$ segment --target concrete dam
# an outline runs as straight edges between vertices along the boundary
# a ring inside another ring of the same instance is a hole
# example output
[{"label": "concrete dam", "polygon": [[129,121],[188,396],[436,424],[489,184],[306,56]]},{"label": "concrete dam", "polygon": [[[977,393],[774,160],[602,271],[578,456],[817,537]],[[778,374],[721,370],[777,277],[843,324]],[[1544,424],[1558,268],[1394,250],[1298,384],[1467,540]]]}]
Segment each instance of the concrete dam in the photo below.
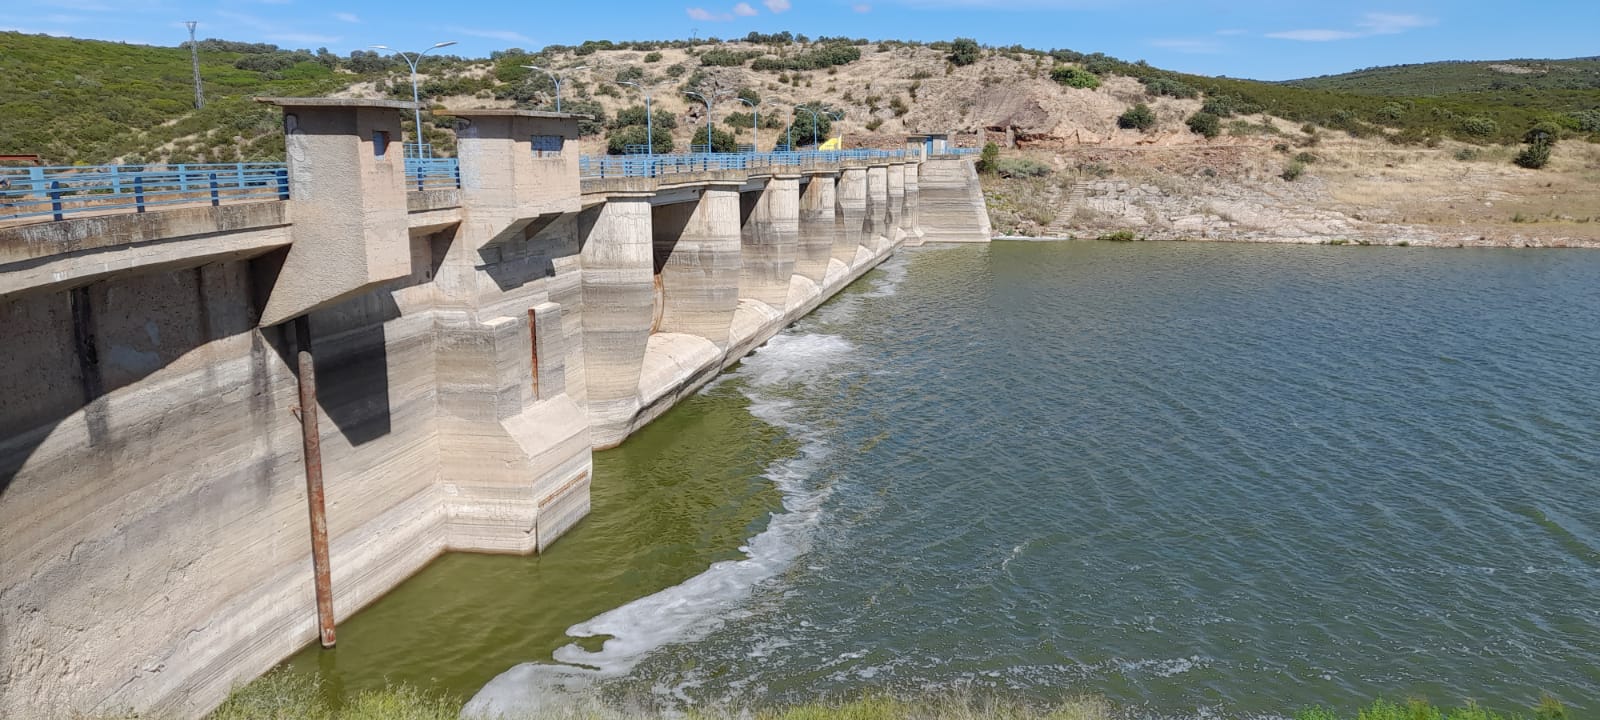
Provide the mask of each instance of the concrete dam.
[{"label": "concrete dam", "polygon": [[588,513],[592,449],[612,447],[906,244],[988,241],[989,225],[972,160],[923,148],[865,156],[815,154],[788,164],[678,166],[675,173],[589,177],[580,172],[576,116],[512,110],[454,110],[460,142],[452,183],[427,183],[408,173],[399,146],[401,102],[281,98],[288,154],[279,196],[233,203],[199,202],[0,226],[0,579],[0,718],[44,718],[131,711],[194,718],[310,641],[335,642],[337,625],[444,552],[538,553]]}]

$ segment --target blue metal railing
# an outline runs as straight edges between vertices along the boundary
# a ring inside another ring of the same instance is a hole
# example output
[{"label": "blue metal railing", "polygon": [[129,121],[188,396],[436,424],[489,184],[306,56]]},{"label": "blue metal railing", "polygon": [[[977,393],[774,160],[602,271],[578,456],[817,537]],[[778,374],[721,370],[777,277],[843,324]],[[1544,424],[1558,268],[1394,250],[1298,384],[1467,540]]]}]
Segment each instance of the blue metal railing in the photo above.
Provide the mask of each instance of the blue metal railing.
[{"label": "blue metal railing", "polygon": [[779,167],[805,168],[835,164],[843,161],[884,159],[901,160],[914,158],[917,153],[904,150],[886,150],[859,149],[839,151],[809,151],[753,153],[701,153],[646,155],[584,156],[580,158],[580,176],[588,178],[631,177],[656,177],[675,173]]},{"label": "blue metal railing", "polygon": [[[71,215],[129,212],[140,213],[169,206],[286,200],[290,197],[287,166],[283,163],[237,163],[227,164],[135,165],[0,168],[0,221],[19,219],[62,220]],[[855,160],[917,160],[920,151],[858,149],[838,151],[794,151],[601,156],[580,156],[580,175],[585,178],[656,177],[675,173],[782,167],[804,169]],[[407,191],[456,189],[461,186],[459,161],[454,158],[405,158]],[[935,156],[956,157],[979,154],[977,148],[949,148]]]},{"label": "blue metal railing", "polygon": [[408,191],[422,191],[440,189],[460,189],[460,172],[458,158],[406,158],[405,164],[408,181]]},{"label": "blue metal railing", "polygon": [[144,212],[166,206],[208,203],[213,206],[225,203],[288,199],[288,173],[284,163],[236,163],[228,164],[134,165],[63,167],[0,168],[0,219],[47,218],[59,221],[69,215],[89,213]]}]

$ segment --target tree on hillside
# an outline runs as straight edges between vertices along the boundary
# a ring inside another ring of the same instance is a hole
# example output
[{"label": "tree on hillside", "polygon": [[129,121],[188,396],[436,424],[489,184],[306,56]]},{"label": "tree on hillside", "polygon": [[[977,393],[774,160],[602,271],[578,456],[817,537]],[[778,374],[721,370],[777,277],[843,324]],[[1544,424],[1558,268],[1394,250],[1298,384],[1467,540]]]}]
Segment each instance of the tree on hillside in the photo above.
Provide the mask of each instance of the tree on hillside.
[{"label": "tree on hillside", "polygon": [[658,154],[671,152],[675,147],[670,131],[658,124],[653,127],[653,144],[649,140],[647,128],[643,125],[631,125],[612,130],[607,137],[607,153],[614,155],[625,154],[631,145],[648,147]]},{"label": "tree on hillside", "polygon": [[[719,153],[730,153],[737,151],[737,142],[731,133],[719,127],[712,132],[711,151]],[[691,142],[692,146],[701,146],[706,144],[708,126],[701,126],[695,133]]]},{"label": "tree on hillside", "polygon": [[[812,104],[805,106],[816,112],[815,120],[811,112],[798,108],[794,112],[794,119],[786,135],[794,146],[798,146],[824,142],[829,138],[832,126],[831,108],[821,105]],[[813,132],[814,119],[815,121],[815,131]]]},{"label": "tree on hillside", "polygon": [[981,56],[981,49],[977,42],[970,38],[957,38],[951,44],[951,51],[947,59],[956,66],[966,66],[977,62]]},{"label": "tree on hillside", "polygon": [[990,173],[995,172],[998,166],[999,154],[999,148],[997,144],[991,141],[986,143],[982,149],[979,159],[976,164],[977,171],[981,173]]},{"label": "tree on hillside", "polygon": [[1560,128],[1550,123],[1539,123],[1525,133],[1523,140],[1528,146],[1515,157],[1513,161],[1518,166],[1529,169],[1541,169],[1547,165],[1550,159],[1552,150],[1560,134]]}]

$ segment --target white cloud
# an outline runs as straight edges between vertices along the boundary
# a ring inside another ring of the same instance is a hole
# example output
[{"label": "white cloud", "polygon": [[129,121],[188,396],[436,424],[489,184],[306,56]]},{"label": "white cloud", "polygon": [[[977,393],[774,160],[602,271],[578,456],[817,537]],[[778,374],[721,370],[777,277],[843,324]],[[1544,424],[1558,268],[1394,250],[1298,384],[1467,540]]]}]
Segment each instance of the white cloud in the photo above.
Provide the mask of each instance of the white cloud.
[{"label": "white cloud", "polygon": [[733,15],[728,13],[713,13],[697,6],[685,9],[691,19],[699,21],[721,22],[733,20]]},{"label": "white cloud", "polygon": [[757,15],[759,12],[746,2],[740,2],[734,6],[732,14],[743,17],[748,17]]},{"label": "white cloud", "polygon": [[1378,13],[1368,13],[1358,25],[1371,34],[1377,35],[1398,34],[1412,29],[1430,26],[1437,24],[1435,20],[1416,15],[1409,15]]},{"label": "white cloud", "polygon": [[1310,42],[1324,42],[1355,39],[1375,36],[1400,34],[1413,29],[1435,25],[1435,20],[1416,15],[1381,13],[1367,13],[1356,25],[1356,30],[1322,29],[1302,29],[1268,33],[1265,37]]},{"label": "white cloud", "polygon": [[857,13],[868,13],[873,9],[870,5],[863,3],[852,5],[852,10]]},{"label": "white cloud", "polygon": [[775,14],[787,11],[792,8],[790,0],[765,0],[763,4],[771,12]]},{"label": "white cloud", "polygon": [[1248,34],[1248,31],[1241,29],[1223,29],[1216,31],[1215,34],[1219,36],[1240,36]]},{"label": "white cloud", "polygon": [[336,19],[348,23],[361,23],[360,19],[356,14],[347,12],[339,12],[332,15]]},{"label": "white cloud", "polygon": [[1270,38],[1314,42],[1323,42],[1359,38],[1361,34],[1349,31],[1345,31],[1325,29],[1306,29],[1269,33],[1265,36]]},{"label": "white cloud", "polygon": [[500,41],[531,44],[535,41],[519,32],[508,30],[493,30],[457,27],[449,27],[446,31],[457,34]]}]

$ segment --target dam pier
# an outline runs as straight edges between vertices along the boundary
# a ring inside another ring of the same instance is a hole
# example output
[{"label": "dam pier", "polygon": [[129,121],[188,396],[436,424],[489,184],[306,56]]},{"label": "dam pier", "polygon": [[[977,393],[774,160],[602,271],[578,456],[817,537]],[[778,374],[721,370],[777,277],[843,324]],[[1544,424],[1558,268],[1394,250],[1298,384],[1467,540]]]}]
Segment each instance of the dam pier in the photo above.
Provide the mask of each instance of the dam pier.
[{"label": "dam pier", "polygon": [[0,584],[0,717],[37,718],[129,712],[195,717],[309,642],[336,643],[336,626],[445,552],[538,553],[588,514],[593,450],[612,447],[904,246],[933,242],[986,242],[991,234],[972,158],[914,141],[897,150],[581,159],[576,115],[500,109],[437,111],[457,118],[458,158],[412,162],[401,152],[400,102],[272,97],[284,114],[287,164],[238,170],[235,200],[215,169],[193,194],[146,208],[153,171],[104,192],[83,190],[78,213],[60,187],[88,174],[64,175],[38,197],[49,218],[0,227]]}]

